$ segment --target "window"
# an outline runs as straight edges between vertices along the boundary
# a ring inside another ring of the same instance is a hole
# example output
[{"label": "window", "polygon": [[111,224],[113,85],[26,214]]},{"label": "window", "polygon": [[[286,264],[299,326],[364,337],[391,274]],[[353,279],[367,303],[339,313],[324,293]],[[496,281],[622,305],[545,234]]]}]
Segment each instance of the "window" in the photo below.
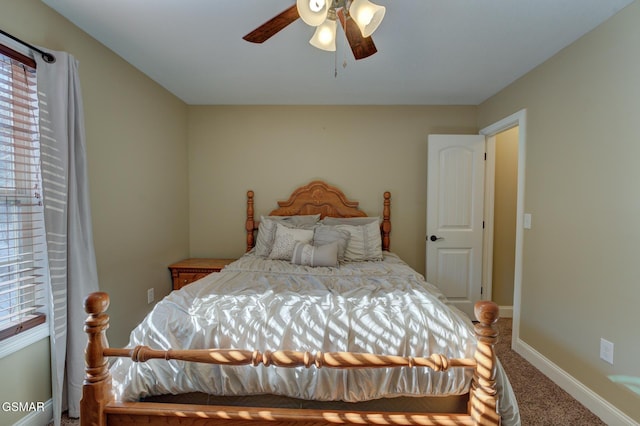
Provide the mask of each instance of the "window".
[{"label": "window", "polygon": [[31,59],[0,45],[0,340],[5,340],[46,322],[45,254],[43,209],[41,193],[40,152],[38,121],[38,106],[35,63]]}]

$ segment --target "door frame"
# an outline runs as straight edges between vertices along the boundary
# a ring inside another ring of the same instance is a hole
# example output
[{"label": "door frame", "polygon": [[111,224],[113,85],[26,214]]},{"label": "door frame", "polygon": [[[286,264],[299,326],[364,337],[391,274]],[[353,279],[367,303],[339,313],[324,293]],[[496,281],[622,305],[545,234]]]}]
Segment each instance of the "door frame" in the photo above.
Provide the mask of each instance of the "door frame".
[{"label": "door frame", "polygon": [[[516,229],[515,244],[514,289],[512,328],[512,349],[519,340],[521,296],[523,261],[523,251],[524,229],[523,224],[524,208],[526,142],[526,108],[517,112],[482,129],[479,133],[487,138],[487,147],[495,148],[495,138],[497,134],[515,127],[519,127],[518,136],[518,159],[517,182]],[[482,250],[487,252],[483,256],[486,262],[484,265],[489,281],[486,282],[489,299],[491,292],[491,276],[488,261],[492,259],[493,243],[493,238],[485,238],[485,245]],[[493,200],[488,200],[485,196],[485,214],[490,215],[485,220],[490,219],[490,229],[485,228],[485,236],[493,233]],[[495,161],[488,161],[487,168],[491,166],[492,170],[485,170],[486,175],[494,182]],[[493,198],[493,189],[488,196]],[[485,186],[488,180],[485,176]],[[490,204],[488,212],[486,205]],[[487,159],[491,158],[488,152]]]}]

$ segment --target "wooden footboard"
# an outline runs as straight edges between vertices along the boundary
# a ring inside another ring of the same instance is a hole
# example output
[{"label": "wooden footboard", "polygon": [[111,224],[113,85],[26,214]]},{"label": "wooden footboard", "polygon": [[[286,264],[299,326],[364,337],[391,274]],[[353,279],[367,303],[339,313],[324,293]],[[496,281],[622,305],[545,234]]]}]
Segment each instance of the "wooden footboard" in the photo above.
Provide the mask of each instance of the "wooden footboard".
[{"label": "wooden footboard", "polygon": [[[476,303],[475,312],[479,322],[475,327],[478,343],[474,358],[451,359],[435,354],[428,357],[411,357],[345,352],[316,353],[293,351],[265,351],[232,349],[190,350],[156,350],[143,346],[127,349],[109,348],[105,334],[109,319],[106,311],[109,305],[108,294],[99,292],[89,295],[85,301],[85,310],[89,315],[85,324],[88,340],[86,351],[86,373],[81,404],[81,425],[121,425],[145,423],[151,424],[192,425],[217,424],[252,425],[259,424],[303,426],[338,424],[448,425],[500,425],[500,417],[497,412],[496,367],[495,343],[498,335],[495,324],[498,318],[498,308],[494,303],[485,301]],[[384,412],[379,413],[330,410],[242,407],[114,401],[107,361],[107,357],[129,357],[138,362],[154,359],[177,360],[225,365],[272,365],[278,367],[335,368],[380,368],[395,367],[428,368],[438,371],[453,368],[474,368],[467,414],[444,414]]]}]

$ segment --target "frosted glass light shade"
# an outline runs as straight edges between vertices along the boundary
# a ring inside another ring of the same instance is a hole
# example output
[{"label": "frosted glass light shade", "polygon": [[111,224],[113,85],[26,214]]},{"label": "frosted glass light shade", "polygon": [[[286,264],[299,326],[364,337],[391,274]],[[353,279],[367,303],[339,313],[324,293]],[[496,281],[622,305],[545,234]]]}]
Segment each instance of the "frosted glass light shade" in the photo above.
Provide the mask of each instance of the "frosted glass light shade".
[{"label": "frosted glass light shade", "polygon": [[296,4],[298,12],[302,20],[308,25],[316,27],[322,24],[326,20],[331,0],[297,0]]},{"label": "frosted glass light shade", "polygon": [[382,21],[386,11],[386,7],[374,4],[367,0],[354,0],[349,8],[349,12],[351,16],[356,23],[364,37],[369,37],[375,31]]},{"label": "frosted glass light shade", "polygon": [[327,51],[336,51],[336,32],[337,24],[335,19],[326,19],[322,24],[318,26],[313,36],[310,40],[310,44],[317,48]]}]

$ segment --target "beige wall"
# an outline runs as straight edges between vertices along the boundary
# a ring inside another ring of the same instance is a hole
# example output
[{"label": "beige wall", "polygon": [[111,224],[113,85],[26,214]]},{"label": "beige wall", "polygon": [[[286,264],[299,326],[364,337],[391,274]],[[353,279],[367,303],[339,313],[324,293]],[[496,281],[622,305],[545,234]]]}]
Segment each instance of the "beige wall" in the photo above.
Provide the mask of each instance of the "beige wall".
[{"label": "beige wall", "polygon": [[277,206],[275,201],[286,199],[293,189],[314,179],[322,179],[341,188],[347,196],[361,202],[360,207],[370,215],[382,215],[383,191],[390,191],[392,195],[391,219],[392,223],[391,248],[417,270],[424,274],[426,206],[426,173],[427,135],[431,133],[477,133],[475,107],[384,106],[254,106],[236,107],[192,106],[189,111],[190,240],[191,256],[240,256],[246,247],[244,229],[246,190],[255,190],[256,215],[266,214]]},{"label": "beige wall", "polygon": [[[628,8],[504,90],[479,106],[479,128],[491,124],[523,108],[527,108],[525,211],[532,213],[532,229],[525,231],[522,288],[521,339],[635,420],[640,422],[640,396],[608,379],[609,375],[639,376],[640,343],[638,327],[640,323],[640,264],[638,260],[640,203],[638,194],[640,146],[640,57],[640,2],[635,1]],[[613,367],[599,359],[599,343],[601,336],[615,343]]]},{"label": "beige wall", "polygon": [[[146,289],[154,285],[157,299],[170,291],[170,278],[166,265],[188,255],[187,109],[186,105],[38,0],[0,0],[0,28],[31,43],[71,53],[78,60],[84,103],[89,177],[94,237],[100,286],[112,296],[110,340],[113,345],[123,345],[128,339],[128,333],[150,308],[146,301]],[[16,387],[4,382],[0,389],[0,401],[12,401],[16,398],[27,401],[41,401],[50,398],[49,359],[46,341],[42,341],[0,361],[0,378],[16,378],[18,371],[31,370],[20,395],[16,394]],[[10,424],[17,420],[16,416],[0,412],[0,424]]]},{"label": "beige wall", "polygon": [[518,128],[516,127],[496,135],[495,152],[494,219],[493,252],[492,287],[492,300],[501,306],[512,306],[514,293],[515,249],[517,190],[518,150]]},{"label": "beige wall", "polygon": [[[640,59],[636,53],[640,35],[640,6],[637,1],[622,13],[478,107],[328,107],[188,107],[37,0],[0,0],[0,27],[31,42],[71,53],[79,60],[85,107],[88,157],[96,252],[101,286],[113,296],[111,344],[124,345],[129,331],[147,312],[146,289],[154,285],[158,299],[171,288],[166,264],[187,256],[239,256],[244,252],[243,221],[246,189],[256,190],[256,213],[265,214],[297,186],[317,177],[339,186],[371,214],[381,213],[382,191],[392,191],[392,249],[419,271],[424,272],[426,138],[429,133],[471,133],[527,107],[526,211],[533,213],[533,229],[525,233],[521,338],[537,350],[638,421],[640,417],[639,397],[607,379],[609,374],[639,375],[635,362],[640,356],[637,334],[640,264],[635,258],[640,236],[634,223],[640,212],[640,198],[636,196],[640,170],[637,166],[640,100]],[[0,377],[16,378],[15,372],[33,364],[48,365],[45,340],[0,361]],[[49,397],[40,391],[49,387],[48,371],[35,372],[33,380],[40,390],[30,388],[20,398],[36,400]],[[615,342],[615,367],[598,360],[599,337]],[[17,398],[12,386],[0,387],[0,401]],[[1,424],[17,420],[0,413]]]},{"label": "beige wall", "polygon": [[[43,339],[31,345],[26,349],[16,352],[0,360],[0,404],[7,402],[45,402],[51,398],[50,349],[48,339]],[[8,412],[0,410],[0,425],[12,425],[28,413],[21,412]]]}]

